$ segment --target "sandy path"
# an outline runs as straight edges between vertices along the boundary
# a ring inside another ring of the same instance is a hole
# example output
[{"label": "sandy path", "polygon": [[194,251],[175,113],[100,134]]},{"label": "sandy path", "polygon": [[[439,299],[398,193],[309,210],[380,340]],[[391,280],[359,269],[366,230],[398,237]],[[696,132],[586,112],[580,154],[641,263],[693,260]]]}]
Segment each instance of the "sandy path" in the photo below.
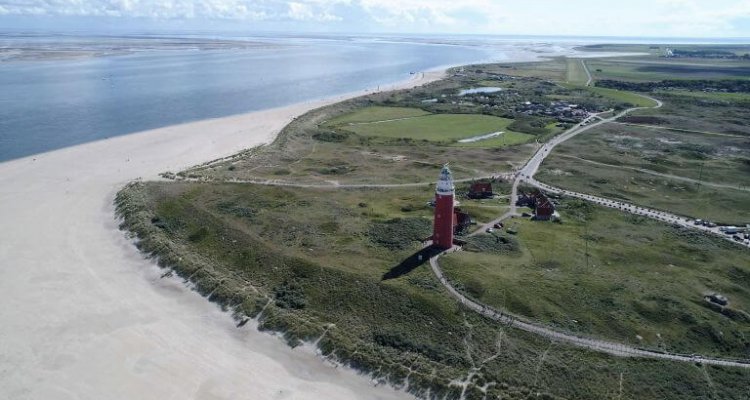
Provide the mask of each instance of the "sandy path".
[{"label": "sandy path", "polygon": [[[174,279],[160,279],[161,271],[139,254],[115,224],[112,203],[115,192],[134,177],[152,178],[164,170],[175,170],[229,154],[268,141],[292,118],[312,108],[348,97],[340,96],[336,98],[236,116],[168,127],[91,143],[0,164],[0,398],[15,399],[343,399],[393,399],[409,397],[386,387],[375,387],[349,370],[327,366],[309,350],[292,350],[275,337],[257,332],[251,324],[236,329],[230,317]],[[443,73],[428,73],[397,85],[403,88],[439,78]]]}]

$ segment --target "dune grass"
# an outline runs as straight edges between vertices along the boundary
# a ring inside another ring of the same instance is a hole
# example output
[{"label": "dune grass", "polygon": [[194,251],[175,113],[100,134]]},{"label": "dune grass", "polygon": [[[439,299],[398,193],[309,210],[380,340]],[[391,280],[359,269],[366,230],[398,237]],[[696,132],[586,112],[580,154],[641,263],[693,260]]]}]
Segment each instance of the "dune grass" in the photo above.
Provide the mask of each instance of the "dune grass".
[{"label": "dune grass", "polygon": [[[487,320],[465,309],[447,295],[426,266],[418,264],[415,254],[420,245],[413,238],[429,231],[428,208],[421,202],[432,190],[322,190],[282,188],[253,185],[154,182],[132,184],[117,195],[117,208],[125,228],[137,235],[140,249],[158,258],[160,264],[192,282],[197,291],[223,307],[234,312],[238,322],[250,317],[259,318],[260,329],[280,332],[291,346],[314,341],[324,355],[370,374],[377,382],[387,382],[422,397],[456,399],[506,398],[510,399],[545,398],[601,399],[621,390],[630,398],[647,399],[700,398],[715,393],[732,398],[743,394],[750,376],[747,371],[710,368],[712,383],[705,382],[703,368],[694,365],[611,357],[558,344]],[[462,270],[473,275],[490,296],[505,285],[491,270],[484,271],[468,265]],[[393,247],[379,237],[382,224],[388,225],[386,237],[403,236],[405,247]],[[733,299],[748,289],[737,281],[734,292],[724,291]],[[473,376],[465,390],[459,384],[471,370]],[[512,242],[492,257],[515,248]],[[384,274],[394,270],[398,272],[384,281]],[[744,267],[734,272],[743,280]],[[530,230],[521,227],[521,240]],[[526,289],[532,293],[543,287]],[[645,299],[645,308],[653,306]]]},{"label": "dune grass", "polygon": [[[474,296],[489,304],[563,330],[671,352],[712,354],[745,359],[750,353],[750,343],[745,339],[750,333],[750,289],[750,268],[747,264],[748,251],[726,241],[686,230],[662,225],[657,222],[567,199],[559,209],[564,223],[535,222],[524,219],[514,222],[521,251],[496,254],[466,251],[451,254],[440,259],[447,276],[461,285],[473,288]],[[731,298],[730,307],[743,313],[741,317],[733,319],[708,307],[703,298],[706,293],[720,292]]]}]

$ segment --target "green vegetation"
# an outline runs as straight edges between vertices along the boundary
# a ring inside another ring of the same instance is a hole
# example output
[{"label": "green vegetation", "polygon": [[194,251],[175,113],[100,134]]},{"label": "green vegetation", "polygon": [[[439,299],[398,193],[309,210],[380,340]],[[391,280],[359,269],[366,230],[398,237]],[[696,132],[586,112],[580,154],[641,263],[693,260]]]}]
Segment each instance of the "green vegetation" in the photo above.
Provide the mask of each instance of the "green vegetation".
[{"label": "green vegetation", "polygon": [[[134,183],[117,195],[117,210],[125,228],[137,237],[139,248],[192,283],[197,291],[233,313],[239,322],[257,317],[261,329],[282,333],[291,346],[314,341],[325,356],[424,398],[469,399],[625,399],[744,398],[750,379],[750,371],[608,356],[564,345],[486,319],[455,302],[423,263],[435,252],[420,246],[431,230],[433,183],[441,165],[450,160],[462,209],[484,223],[507,212],[510,182],[493,181],[496,199],[466,200],[469,181],[519,167],[535,151],[535,141],[543,142],[593,112],[654,104],[641,96],[613,89],[566,85],[570,59],[531,64],[467,66],[450,71],[449,78],[420,88],[368,95],[309,112],[289,124],[274,143],[166,176],[176,182]],[[506,224],[516,235],[499,230],[466,238],[465,250],[440,259],[457,288],[471,296],[561,329],[671,351],[698,352],[748,358],[750,296],[746,251],[727,242],[575,201],[562,201],[562,223],[535,223],[519,219]],[[749,192],[692,185],[685,178],[731,184],[727,179],[739,169],[750,173],[747,151],[750,121],[743,99],[664,90],[656,92],[666,105],[660,110],[643,109],[617,123],[595,128],[562,146],[545,162],[538,178],[565,187],[681,212],[700,212],[719,221],[748,212]],[[730,306],[722,309],[707,304],[701,296],[714,290],[730,297]],[[498,131],[504,135],[472,143],[456,143],[460,139]],[[499,87],[502,91],[461,95],[459,90],[484,86]],[[300,187],[259,185],[254,181],[309,185]],[[682,175],[680,183],[657,174]]]},{"label": "green vegetation", "polygon": [[585,85],[588,81],[588,76],[584,67],[584,60],[580,59],[569,58],[565,60],[567,61],[567,66],[566,81],[571,84],[576,85]]},{"label": "green vegetation", "polygon": [[454,146],[465,147],[488,148],[502,147],[523,144],[527,143],[536,138],[533,135],[529,134],[515,132],[508,130],[510,131],[503,131],[501,135],[494,137],[471,142],[457,143]]},{"label": "green vegetation", "polygon": [[[748,59],[743,57],[750,52],[750,46],[744,45],[714,45],[710,46],[702,45],[644,45],[615,44],[611,45],[601,45],[583,46],[582,50],[606,52],[646,53],[638,57],[593,59],[586,61],[595,80],[609,79],[636,82],[656,81],[670,79],[748,79]],[[676,57],[664,58],[667,48],[671,49]]]},{"label": "green vegetation", "polygon": [[337,117],[325,124],[330,126],[346,124],[385,121],[394,119],[415,117],[431,114],[418,108],[396,107],[371,106],[359,109],[354,112]]},{"label": "green vegetation", "polygon": [[641,96],[637,94],[623,91],[610,89],[599,87],[590,87],[587,89],[594,93],[614,100],[624,104],[639,107],[653,107],[657,104],[654,100]]},{"label": "green vegetation", "polygon": [[[517,236],[498,236],[508,242],[509,249],[499,251],[472,243],[466,249],[481,248],[482,252],[468,251],[453,253],[441,258],[441,265],[449,278],[459,284],[481,281],[483,289],[477,298],[483,302],[563,330],[671,352],[710,354],[741,358],[750,356],[750,288],[750,267],[747,263],[747,252],[732,243],[685,229],[665,226],[655,221],[622,213],[575,200],[565,200],[559,208],[562,224],[517,220]],[[737,312],[736,318],[729,318],[709,307],[703,297],[716,291],[730,297],[730,308]],[[494,237],[485,234],[480,242],[493,244]]]},{"label": "green vegetation", "polygon": [[653,93],[660,96],[685,96],[702,100],[733,102],[743,102],[750,103],[750,93],[738,93],[716,92],[690,91],[658,90]]},{"label": "green vegetation", "polygon": [[363,136],[375,136],[393,138],[402,138],[453,143],[458,140],[495,132],[507,130],[510,120],[493,116],[470,114],[439,114],[377,123],[353,125],[346,126],[343,128]]},{"label": "green vegetation", "polygon": [[480,234],[478,235],[466,238],[466,245],[464,245],[463,249],[470,252],[493,254],[515,254],[519,252],[519,242],[512,236],[501,234]]},{"label": "green vegetation", "polygon": [[[597,86],[620,90],[641,91],[668,90],[687,90],[709,92],[750,93],[750,80],[745,80],[737,79],[731,80],[727,79],[721,80],[698,79],[692,80],[662,80],[654,82],[632,82],[613,80],[601,80],[597,82]],[[747,70],[750,74],[750,65]]]},{"label": "green vegetation", "polygon": [[[463,387],[455,384],[471,374],[464,396],[469,399],[495,398],[600,399],[621,391],[630,398],[649,399],[701,398],[716,393],[733,399],[744,394],[750,371],[606,356],[550,342],[539,337],[499,325],[465,309],[445,293],[432,274],[415,259],[416,244],[397,250],[373,241],[369,232],[374,223],[390,221],[392,231],[411,237],[421,229],[415,219],[428,214],[430,210],[401,211],[432,192],[408,189],[372,190],[332,190],[296,189],[254,185],[175,183],[135,183],[117,195],[117,211],[123,218],[123,227],[137,235],[139,248],[193,283],[196,290],[223,307],[233,311],[237,319],[259,318],[260,329],[281,332],[292,346],[303,340],[315,341],[324,355],[422,397],[460,399]],[[524,257],[526,250],[517,250],[514,238],[480,236],[472,240],[478,251],[492,251],[494,256]],[[478,297],[494,293],[494,277],[479,274],[461,284],[462,289]],[[717,286],[735,302],[746,292],[746,285],[739,280],[732,287]],[[742,265],[730,271],[736,279],[746,279],[747,272]],[[400,225],[394,218],[416,222]],[[481,270],[461,266],[466,272]],[[463,253],[481,256],[485,253]]]},{"label": "green vegetation", "polygon": [[537,176],[537,180],[578,192],[592,194],[623,201],[642,206],[671,212],[682,216],[705,219],[724,224],[745,224],[750,218],[750,191],[720,188],[688,182],[615,166],[593,165],[581,160],[552,154],[544,163],[544,168]]},{"label": "green vegetation", "polygon": [[572,90],[585,91],[592,93],[593,95],[608,99],[620,104],[620,108],[639,107],[652,107],[656,105],[655,101],[646,97],[630,92],[602,87],[590,87],[571,85],[563,85]]},{"label": "green vegetation", "polygon": [[743,224],[750,220],[750,171],[747,167],[746,155],[750,149],[750,132],[744,124],[748,117],[740,104],[724,103],[709,103],[695,104],[695,100],[680,93],[665,97],[663,110],[645,110],[620,120],[633,125],[608,124],[594,128],[556,148],[543,164],[537,179],[572,190],[623,200],[636,204],[674,212],[682,215],[730,224]]},{"label": "green vegetation", "polygon": [[481,65],[482,71],[488,73],[494,73],[517,77],[533,78],[556,81],[565,81],[567,76],[567,58],[559,57],[546,62],[542,62],[510,64],[505,65],[501,64]]},{"label": "green vegetation", "polygon": [[424,218],[409,218],[405,219],[397,218],[382,222],[376,222],[372,223],[367,234],[374,243],[392,250],[401,250],[410,248],[422,242],[431,235],[432,222],[428,219]]},{"label": "green vegetation", "polygon": [[658,60],[639,59],[617,59],[595,60],[588,63],[589,70],[596,80],[619,80],[633,82],[645,82],[680,79],[684,80],[699,79],[746,79],[748,71],[747,62],[718,62],[714,61],[710,62],[697,63],[693,60],[662,59]]}]

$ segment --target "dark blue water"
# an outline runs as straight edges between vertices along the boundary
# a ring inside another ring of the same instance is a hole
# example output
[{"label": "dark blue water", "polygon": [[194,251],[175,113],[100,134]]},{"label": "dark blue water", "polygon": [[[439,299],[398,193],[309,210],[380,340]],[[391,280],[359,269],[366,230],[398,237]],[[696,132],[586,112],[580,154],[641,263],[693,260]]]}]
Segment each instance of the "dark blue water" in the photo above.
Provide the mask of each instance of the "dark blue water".
[{"label": "dark blue water", "polygon": [[291,40],[266,48],[213,50],[153,50],[124,55],[72,60],[0,62],[0,161],[7,160],[95,140],[179,123],[264,109],[369,88],[410,77],[410,71],[422,71],[439,66],[462,64],[489,59],[488,50],[476,47],[338,40]]}]

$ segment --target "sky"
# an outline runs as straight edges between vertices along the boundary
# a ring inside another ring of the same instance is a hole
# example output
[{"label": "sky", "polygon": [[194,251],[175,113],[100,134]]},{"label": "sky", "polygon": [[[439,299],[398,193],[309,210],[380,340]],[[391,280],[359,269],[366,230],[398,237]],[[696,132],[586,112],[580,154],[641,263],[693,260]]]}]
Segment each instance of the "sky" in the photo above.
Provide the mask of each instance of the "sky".
[{"label": "sky", "polygon": [[107,31],[151,31],[158,30],[315,32],[535,35],[593,36],[750,38],[750,0],[632,0],[613,2],[598,0],[295,0],[0,0],[0,29]]}]

